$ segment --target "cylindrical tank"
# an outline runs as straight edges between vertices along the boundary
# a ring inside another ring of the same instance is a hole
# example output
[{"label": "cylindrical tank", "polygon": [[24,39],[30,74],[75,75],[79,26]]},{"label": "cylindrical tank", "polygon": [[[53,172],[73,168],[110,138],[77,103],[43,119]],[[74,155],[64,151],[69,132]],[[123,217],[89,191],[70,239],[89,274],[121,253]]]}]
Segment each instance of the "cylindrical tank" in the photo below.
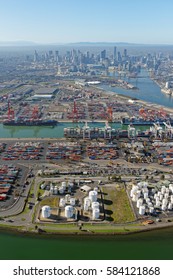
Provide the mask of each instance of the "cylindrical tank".
[{"label": "cylindrical tank", "polygon": [[156,201],[155,207],[158,208],[159,208],[161,204],[160,201]]},{"label": "cylindrical tank", "polygon": [[71,218],[73,216],[74,210],[73,206],[69,205],[70,206],[66,206],[65,209],[65,217],[67,218]]},{"label": "cylindrical tank", "polygon": [[168,206],[168,210],[172,210],[173,207],[171,202],[170,204],[169,202]]},{"label": "cylindrical tank", "polygon": [[95,208],[94,207],[92,214],[92,219],[99,219],[100,211],[99,209]]},{"label": "cylindrical tank", "polygon": [[50,206],[43,206],[42,209],[42,214],[43,218],[47,218],[50,217],[51,213],[51,210]]},{"label": "cylindrical tank", "polygon": [[133,194],[132,201],[136,202],[138,200],[138,196],[135,194]]},{"label": "cylindrical tank", "polygon": [[65,191],[63,187],[61,187],[63,186],[59,187],[59,192],[60,194],[64,194],[64,190]]},{"label": "cylindrical tank", "polygon": [[66,203],[65,199],[63,198],[61,198],[59,203],[59,207],[65,207]]},{"label": "cylindrical tank", "polygon": [[88,204],[84,204],[84,211],[88,211],[89,209],[89,208]]},{"label": "cylindrical tank", "polygon": [[89,197],[85,197],[84,200],[84,204],[88,204],[86,205],[91,206],[91,201]]},{"label": "cylindrical tank", "polygon": [[95,191],[90,191],[89,193],[89,197],[92,203],[93,202],[97,201],[97,192]]},{"label": "cylindrical tank", "polygon": [[66,182],[62,182],[61,185],[63,188],[66,188]]},{"label": "cylindrical tank", "polygon": [[95,208],[99,209],[99,202],[92,202],[92,209],[96,209]]},{"label": "cylindrical tank", "polygon": [[144,199],[148,198],[148,193],[145,192],[144,195]]},{"label": "cylindrical tank", "polygon": [[168,201],[165,197],[162,201],[163,206],[164,205],[167,205]]},{"label": "cylindrical tank", "polygon": [[136,193],[138,197],[138,199],[141,195],[141,191],[139,189]]},{"label": "cylindrical tank", "polygon": [[165,199],[168,199],[169,195],[168,193],[165,193],[164,196]]},{"label": "cylindrical tank", "polygon": [[161,206],[162,211],[165,211],[167,209],[166,205],[162,204],[162,208]]},{"label": "cylindrical tank", "polygon": [[149,210],[150,213],[152,214],[154,211],[154,207],[150,207]]},{"label": "cylindrical tank", "polygon": [[159,199],[162,200],[163,198],[163,194],[160,194]]},{"label": "cylindrical tank", "polygon": [[162,187],[161,192],[163,195],[166,191],[165,188]]},{"label": "cylindrical tank", "polygon": [[138,208],[142,205],[143,201],[142,199],[138,199],[137,202],[137,208]]},{"label": "cylindrical tank", "polygon": [[70,196],[71,197],[68,193],[66,196],[65,194],[65,200],[67,204],[70,200]]},{"label": "cylindrical tank", "polygon": [[58,193],[58,187],[55,187],[54,190],[54,194],[57,195]]},{"label": "cylindrical tank", "polygon": [[161,191],[158,191],[157,195],[158,194],[159,197],[162,193],[161,192]]},{"label": "cylindrical tank", "polygon": [[52,185],[50,188],[50,193],[53,194],[54,192],[54,187]]},{"label": "cylindrical tank", "polygon": [[166,188],[166,193],[169,194],[169,190],[170,192],[169,188]]},{"label": "cylindrical tank", "polygon": [[70,200],[70,205],[74,206],[75,204],[75,198],[71,197]]},{"label": "cylindrical tank", "polygon": [[139,207],[139,213],[140,215],[144,215],[145,213],[145,206],[143,205]]},{"label": "cylindrical tank", "polygon": [[148,202],[148,207],[152,207],[154,205],[150,202]]}]

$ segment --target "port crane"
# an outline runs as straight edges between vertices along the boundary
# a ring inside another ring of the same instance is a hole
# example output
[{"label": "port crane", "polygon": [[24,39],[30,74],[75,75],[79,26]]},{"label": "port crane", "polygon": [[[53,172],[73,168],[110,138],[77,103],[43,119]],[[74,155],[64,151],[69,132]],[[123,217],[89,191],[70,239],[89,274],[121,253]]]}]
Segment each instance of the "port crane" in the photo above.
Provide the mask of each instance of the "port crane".
[{"label": "port crane", "polygon": [[74,99],[73,109],[72,114],[73,118],[73,122],[78,122],[78,112],[76,102]]},{"label": "port crane", "polygon": [[8,98],[8,120],[14,120],[15,115],[14,110],[10,105],[10,102]]},{"label": "port crane", "polygon": [[153,124],[154,126],[150,128],[150,130],[154,135],[157,139],[158,137],[161,138],[162,138],[163,130],[159,123],[158,122]]},{"label": "port crane", "polygon": [[107,114],[107,118],[108,122],[112,122],[113,118],[113,111],[112,107],[108,107],[107,112],[108,116]]},{"label": "port crane", "polygon": [[173,136],[173,128],[170,123],[163,122],[163,123],[165,126],[165,130],[166,136],[172,138]]}]

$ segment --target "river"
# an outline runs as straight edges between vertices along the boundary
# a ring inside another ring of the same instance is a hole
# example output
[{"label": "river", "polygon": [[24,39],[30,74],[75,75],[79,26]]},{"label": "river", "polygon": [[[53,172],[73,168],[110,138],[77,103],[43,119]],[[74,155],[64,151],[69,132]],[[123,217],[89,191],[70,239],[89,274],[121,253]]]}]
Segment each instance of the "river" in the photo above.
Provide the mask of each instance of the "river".
[{"label": "river", "polygon": [[[138,90],[128,90],[118,87],[110,87],[106,85],[102,85],[101,87],[105,90],[114,92],[118,94],[122,94],[130,97],[140,99],[149,102],[154,103],[168,107],[169,107],[173,108],[173,97],[164,93],[162,93],[160,88],[154,81],[150,79],[148,72],[146,69],[142,69],[140,75],[139,73],[139,78],[135,79],[133,78],[127,79],[125,78],[125,80],[132,84],[138,88]],[[111,73],[109,74],[112,76],[115,74]],[[119,79],[124,79],[123,76]]]}]

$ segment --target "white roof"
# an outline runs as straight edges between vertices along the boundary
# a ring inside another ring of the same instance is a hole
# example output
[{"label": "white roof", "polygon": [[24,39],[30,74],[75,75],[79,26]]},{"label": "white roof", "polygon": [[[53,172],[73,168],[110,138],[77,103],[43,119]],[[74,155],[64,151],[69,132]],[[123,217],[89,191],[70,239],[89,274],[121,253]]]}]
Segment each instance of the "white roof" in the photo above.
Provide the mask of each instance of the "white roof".
[{"label": "white roof", "polygon": [[89,192],[91,189],[92,188],[86,185],[85,185],[80,188],[82,191]]}]

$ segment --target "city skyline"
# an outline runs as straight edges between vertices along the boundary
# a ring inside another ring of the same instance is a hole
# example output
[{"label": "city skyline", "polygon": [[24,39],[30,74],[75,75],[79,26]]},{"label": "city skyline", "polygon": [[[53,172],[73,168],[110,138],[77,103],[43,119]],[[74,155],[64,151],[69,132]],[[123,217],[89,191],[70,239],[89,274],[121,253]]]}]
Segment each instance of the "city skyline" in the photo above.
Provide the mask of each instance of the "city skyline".
[{"label": "city skyline", "polygon": [[120,1],[108,0],[106,2],[103,0],[98,1],[84,0],[82,2],[78,0],[67,0],[63,1],[49,0],[42,0],[32,1],[20,0],[10,1],[0,0],[1,8],[1,14],[0,23],[1,27],[0,36],[0,42],[26,41],[30,42],[34,42],[38,44],[52,44],[84,42],[124,42],[140,44],[173,44],[171,29],[173,22],[172,14],[173,2],[170,0],[160,1],[162,0],[143,1],[131,0],[133,1],[124,0]]}]

